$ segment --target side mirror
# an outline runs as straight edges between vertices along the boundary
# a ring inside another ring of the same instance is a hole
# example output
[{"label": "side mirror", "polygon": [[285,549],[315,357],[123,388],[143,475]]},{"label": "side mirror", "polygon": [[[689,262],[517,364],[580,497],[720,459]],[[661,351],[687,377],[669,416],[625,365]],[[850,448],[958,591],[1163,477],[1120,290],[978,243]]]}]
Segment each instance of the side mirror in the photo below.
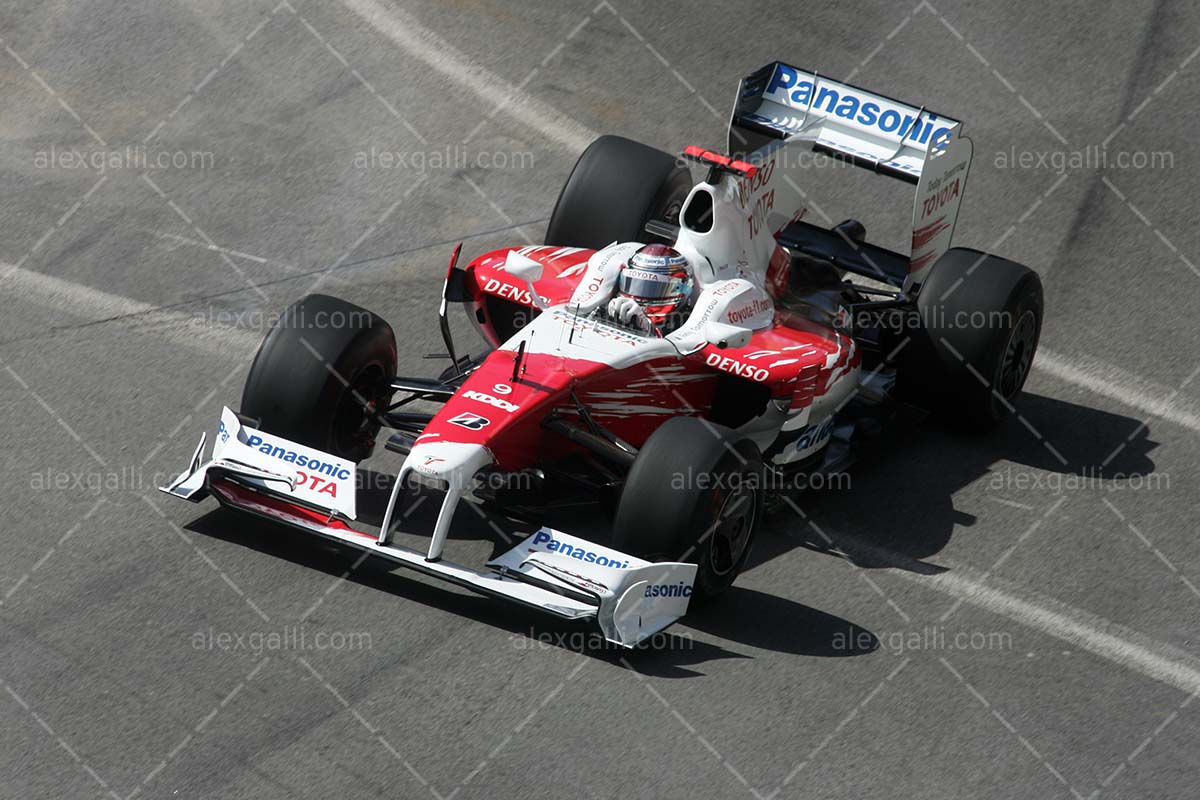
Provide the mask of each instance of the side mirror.
[{"label": "side mirror", "polygon": [[752,331],[745,328],[715,321],[711,321],[705,327],[705,335],[707,342],[721,349],[745,347],[751,339]]},{"label": "side mirror", "polygon": [[543,309],[547,307],[534,287],[534,283],[542,277],[544,267],[541,263],[521,254],[514,250],[507,254],[505,265],[505,270],[510,274],[526,283],[534,303],[539,308]]},{"label": "side mirror", "polygon": [[543,265],[539,262],[534,260],[515,251],[511,251],[507,254],[505,266],[506,271],[523,281],[530,282],[539,281],[543,273]]}]

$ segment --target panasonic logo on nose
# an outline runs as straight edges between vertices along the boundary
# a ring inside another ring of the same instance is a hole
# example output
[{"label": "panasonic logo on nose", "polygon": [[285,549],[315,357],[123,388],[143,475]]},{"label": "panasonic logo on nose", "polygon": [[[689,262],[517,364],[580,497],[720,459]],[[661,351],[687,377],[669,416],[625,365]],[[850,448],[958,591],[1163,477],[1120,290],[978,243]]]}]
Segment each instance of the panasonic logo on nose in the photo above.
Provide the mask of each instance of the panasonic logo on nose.
[{"label": "panasonic logo on nose", "polygon": [[586,563],[609,567],[622,568],[628,568],[628,561],[620,561],[555,538],[545,531],[539,531],[534,537],[532,542],[534,546],[543,545],[547,551],[562,554]]}]

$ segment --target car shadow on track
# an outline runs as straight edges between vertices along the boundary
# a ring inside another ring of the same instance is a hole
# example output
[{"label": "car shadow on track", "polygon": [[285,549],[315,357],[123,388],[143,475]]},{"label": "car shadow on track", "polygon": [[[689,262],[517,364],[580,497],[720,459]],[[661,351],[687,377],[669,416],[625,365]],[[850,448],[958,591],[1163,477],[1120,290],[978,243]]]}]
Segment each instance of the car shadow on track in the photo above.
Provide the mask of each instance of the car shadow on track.
[{"label": "car shadow on track", "polygon": [[362,551],[295,531],[283,525],[259,519],[227,509],[215,509],[185,526],[194,533],[232,543],[390,595],[398,607],[398,618],[404,618],[401,603],[408,602],[430,607],[510,633],[509,641],[514,650],[556,649],[568,650],[649,675],[678,678],[703,674],[689,667],[703,663],[747,657],[722,647],[675,631],[664,631],[641,647],[630,650],[606,642],[595,625],[561,620],[452,587],[430,583],[380,559],[360,560]]},{"label": "car shadow on track", "polygon": [[795,497],[795,509],[786,505],[771,517],[751,556],[749,566],[759,565],[799,546],[843,557],[864,568],[897,568],[925,575],[943,572],[945,568],[927,560],[945,548],[956,528],[974,526],[977,517],[954,508],[954,494],[978,481],[994,499],[1038,515],[1049,509],[1065,490],[1103,481],[1144,477],[1155,471],[1150,452],[1157,447],[1144,423],[1136,419],[1043,396],[1027,394],[1021,398],[1021,418],[985,435],[954,432],[927,421],[911,430],[891,433],[836,485],[806,491]]},{"label": "car shadow on track", "polygon": [[[517,650],[552,649],[568,650],[653,677],[682,678],[702,675],[698,665],[729,659],[753,658],[737,646],[815,657],[846,657],[874,652],[879,642],[870,631],[843,619],[781,597],[736,586],[717,601],[691,610],[682,623],[654,636],[635,649],[626,649],[605,641],[594,623],[574,623],[424,580],[382,559],[360,560],[362,551],[297,531],[286,526],[226,509],[216,509],[187,524],[188,531],[219,539],[393,595],[397,600],[419,603],[511,633],[510,644]],[[509,549],[513,542],[504,538],[528,527],[491,514],[481,517],[459,508],[452,540],[489,541],[494,553]],[[378,525],[391,480],[379,473],[366,475],[359,505],[359,522]],[[421,502],[405,521],[405,529],[416,532],[432,526],[438,504]],[[413,494],[400,507],[411,508],[416,502]]]}]

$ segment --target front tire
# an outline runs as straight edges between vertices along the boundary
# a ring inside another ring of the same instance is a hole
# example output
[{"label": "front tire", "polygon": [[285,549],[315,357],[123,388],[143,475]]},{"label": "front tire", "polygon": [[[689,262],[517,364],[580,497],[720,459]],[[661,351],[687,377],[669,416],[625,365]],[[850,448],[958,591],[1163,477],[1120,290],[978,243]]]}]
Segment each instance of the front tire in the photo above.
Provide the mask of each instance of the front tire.
[{"label": "front tire", "polygon": [[613,545],[616,549],[651,560],[680,560],[698,565],[692,597],[712,598],[730,587],[746,561],[763,517],[763,462],[757,446],[728,429],[693,417],[676,417],[663,424],[650,436],[636,458],[621,493],[614,522]]},{"label": "front tire", "polygon": [[380,425],[379,416],[389,401],[397,367],[397,352],[393,330],[382,318],[354,304],[326,295],[308,295],[290,306],[266,336],[249,371],[242,397],[241,414],[255,420],[261,430],[358,463],[371,454]]}]

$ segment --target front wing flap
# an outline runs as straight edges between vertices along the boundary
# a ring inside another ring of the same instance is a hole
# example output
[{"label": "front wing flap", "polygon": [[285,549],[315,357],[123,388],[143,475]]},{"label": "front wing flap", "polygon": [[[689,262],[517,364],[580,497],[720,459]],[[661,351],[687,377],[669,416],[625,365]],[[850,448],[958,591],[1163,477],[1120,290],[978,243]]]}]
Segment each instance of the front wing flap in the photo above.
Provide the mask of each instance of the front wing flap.
[{"label": "front wing flap", "polygon": [[662,630],[686,613],[696,574],[696,565],[676,562],[649,562],[544,526],[521,543],[487,564],[505,574],[519,574],[527,580],[562,591],[572,591],[594,598],[599,605],[598,622],[606,639],[622,644],[633,645]]}]

